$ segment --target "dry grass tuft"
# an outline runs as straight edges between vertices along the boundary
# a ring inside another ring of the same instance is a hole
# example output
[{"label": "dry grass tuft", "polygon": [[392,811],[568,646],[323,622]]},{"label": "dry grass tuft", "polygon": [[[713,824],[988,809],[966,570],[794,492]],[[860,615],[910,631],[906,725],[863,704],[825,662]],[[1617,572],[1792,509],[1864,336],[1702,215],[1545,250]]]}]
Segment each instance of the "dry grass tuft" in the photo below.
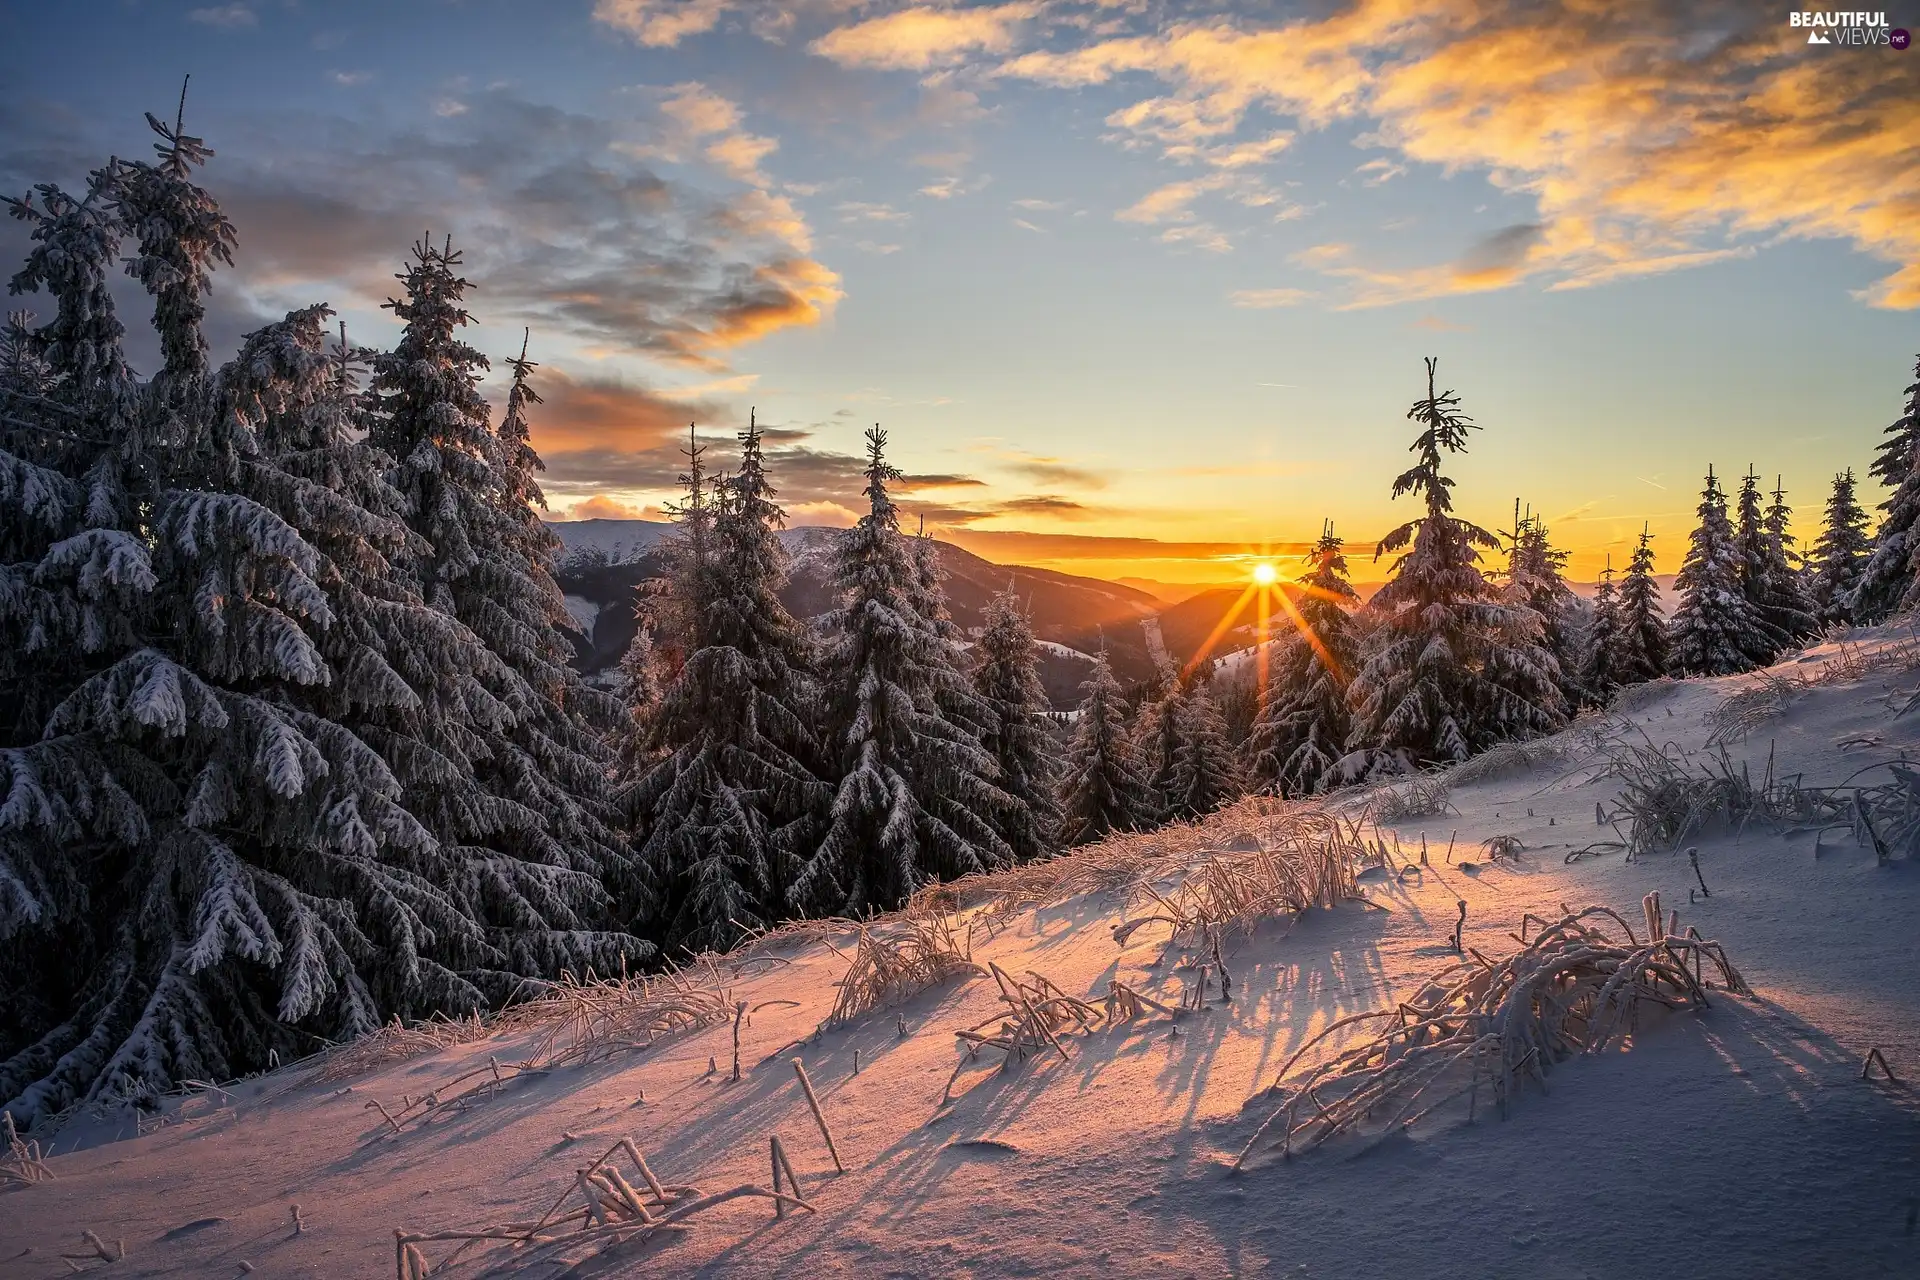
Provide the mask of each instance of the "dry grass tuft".
[{"label": "dry grass tuft", "polygon": [[332,1083],[357,1077],[393,1064],[484,1038],[493,1031],[477,1014],[461,1020],[436,1017],[407,1026],[398,1018],[368,1034],[316,1054],[317,1070],[307,1078],[306,1083]]},{"label": "dry grass tuft", "polygon": [[[1640,1003],[1699,1009],[1707,1007],[1707,992],[1716,985],[1741,995],[1751,992],[1718,943],[1702,940],[1693,930],[1676,937],[1660,916],[1657,894],[1642,904],[1651,936],[1641,942],[1622,918],[1603,906],[1575,912],[1563,904],[1558,922],[1523,919],[1519,950],[1497,962],[1469,949],[1470,958],[1439,971],[1413,998],[1394,1007],[1340,1019],[1309,1041],[1281,1069],[1269,1092],[1285,1099],[1258,1128],[1233,1164],[1236,1171],[1273,1132],[1282,1155],[1311,1148],[1392,1106],[1382,1138],[1404,1128],[1465,1093],[1471,1117],[1483,1082],[1502,1114],[1529,1077],[1543,1086],[1550,1066],[1576,1054],[1599,1052],[1624,1025],[1635,1025]],[[1288,1089],[1286,1075],[1307,1052],[1337,1030],[1368,1021],[1387,1022],[1389,1029],[1315,1067]],[[1530,922],[1541,926],[1530,942],[1523,933]],[[1625,940],[1607,936],[1607,921]]]},{"label": "dry grass tuft", "polygon": [[1069,1056],[1060,1036],[1074,1032],[1089,1032],[1102,1025],[1106,1017],[1100,1008],[1066,993],[1045,977],[1030,971],[1025,981],[1011,977],[996,964],[988,964],[1008,1011],[954,1033],[966,1050],[943,1091],[943,1103],[951,1100],[952,1085],[985,1048],[999,1049],[1004,1055],[1000,1065],[1003,1070],[1031,1055],[1051,1049],[1065,1059]]},{"label": "dry grass tuft", "polygon": [[[1450,801],[1450,781],[1452,774],[1423,775],[1403,784],[1382,787],[1367,795],[1364,811],[1374,823],[1397,823],[1439,816],[1456,811]],[[1457,768],[1465,768],[1474,762],[1469,760]]]},{"label": "dry grass tuft", "polygon": [[527,1059],[530,1067],[549,1068],[601,1062],[619,1054],[647,1048],[666,1036],[729,1021],[735,1016],[735,1001],[715,965],[704,964],[660,975],[580,979],[566,973],[534,999],[507,1009],[498,1020],[504,1030],[528,1025],[545,1029]]},{"label": "dry grass tuft", "polygon": [[1522,770],[1530,770],[1560,764],[1566,759],[1568,746],[1556,737],[1519,742],[1500,743],[1445,771],[1442,776],[1447,787],[1459,787]]},{"label": "dry grass tuft", "polygon": [[1757,672],[1752,682],[1730,696],[1707,714],[1706,723],[1710,731],[1708,745],[1713,746],[1738,741],[1786,710],[1808,687],[1806,682],[1769,671]]},{"label": "dry grass tuft", "polygon": [[[648,1240],[663,1230],[686,1230],[692,1217],[714,1206],[744,1197],[771,1198],[780,1209],[790,1206],[814,1213],[814,1207],[799,1196],[797,1185],[784,1192],[746,1183],[723,1192],[703,1194],[697,1188],[663,1185],[631,1139],[621,1139],[589,1166],[576,1170],[574,1181],[537,1220],[470,1229],[422,1233],[395,1230],[396,1280],[420,1280],[448,1270],[470,1247],[503,1244],[522,1251],[520,1263],[532,1263],[535,1255],[557,1246],[606,1248]],[[427,1244],[460,1241],[458,1247],[437,1263],[430,1263],[423,1246]],[[644,1189],[635,1186],[613,1158],[622,1153]],[[570,1198],[580,1201],[576,1208],[565,1210]]]},{"label": "dry grass tuft", "polygon": [[1760,800],[1767,784],[1757,791],[1744,764],[1736,771],[1722,746],[1696,764],[1692,754],[1672,743],[1659,748],[1643,737],[1642,743],[1618,742],[1607,749],[1605,765],[1595,778],[1617,778],[1622,786],[1617,806],[1604,816],[1617,832],[1624,820],[1629,828],[1620,834],[1630,856],[1673,849],[1717,821],[1740,830],[1761,808]]},{"label": "dry grass tuft", "polygon": [[918,915],[910,911],[886,923],[860,926],[848,971],[839,984],[839,995],[824,1027],[841,1026],[960,975],[982,975],[985,971],[972,961],[972,930],[960,935],[954,917],[944,914]]},{"label": "dry grass tuft", "polygon": [[4,1126],[6,1152],[0,1156],[0,1186],[10,1185],[27,1186],[54,1180],[54,1174],[46,1163],[40,1142],[22,1139],[17,1130],[11,1112],[0,1112],[0,1121]]},{"label": "dry grass tuft", "polygon": [[1179,883],[1164,892],[1145,880],[1138,884],[1135,900],[1148,908],[1143,914],[1128,916],[1112,928],[1115,941],[1123,946],[1138,929],[1153,923],[1167,924],[1179,946],[1206,945],[1226,931],[1249,931],[1264,920],[1362,898],[1354,878],[1359,866],[1381,856],[1381,849],[1362,838],[1362,821],[1316,812],[1310,822],[1303,814],[1284,831],[1274,833],[1270,847],[1240,852],[1212,851],[1181,869]]},{"label": "dry grass tuft", "polygon": [[1617,715],[1627,715],[1635,713],[1662,700],[1668,695],[1681,687],[1681,681],[1672,677],[1662,676],[1652,680],[1625,686],[1616,691],[1608,703],[1608,712]]}]

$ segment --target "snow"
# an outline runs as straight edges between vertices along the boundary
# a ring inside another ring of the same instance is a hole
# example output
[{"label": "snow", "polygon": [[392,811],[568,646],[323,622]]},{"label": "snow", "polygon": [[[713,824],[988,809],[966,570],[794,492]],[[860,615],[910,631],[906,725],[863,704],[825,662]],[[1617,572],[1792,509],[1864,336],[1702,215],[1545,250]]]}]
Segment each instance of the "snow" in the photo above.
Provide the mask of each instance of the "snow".
[{"label": "snow", "polygon": [[[579,1265],[567,1275],[1014,1277],[1036,1275],[1516,1278],[1896,1276],[1920,1274],[1920,1241],[1908,1226],[1916,1187],[1915,1095],[1859,1074],[1866,1049],[1879,1046],[1903,1081],[1920,1071],[1920,989],[1910,979],[1920,879],[1844,838],[1813,858],[1813,836],[1758,828],[1698,840],[1704,902],[1684,854],[1563,859],[1595,836],[1594,811],[1619,785],[1516,770],[1452,791],[1455,814],[1392,828],[1404,849],[1427,839],[1432,863],[1419,879],[1362,878],[1382,912],[1354,904],[1270,923],[1225,945],[1236,999],[1188,1016],[1171,1038],[1162,1019],[1067,1039],[1068,1060],[1036,1057],[1002,1075],[980,1066],[961,1075],[956,1105],[939,1105],[957,1056],[953,1034],[1000,1008],[990,977],[943,984],[891,1009],[789,1049],[827,1017],[847,961],[822,942],[789,942],[728,978],[734,998],[762,1006],[742,1032],[743,1080],[728,1080],[729,1027],[676,1034],[599,1066],[563,1068],[391,1140],[370,1101],[424,1093],[468,1069],[524,1056],[531,1032],[509,1032],[327,1085],[300,1066],[169,1104],[170,1124],[139,1138],[112,1123],[80,1122],[55,1140],[54,1181],[6,1195],[0,1237],[6,1275],[54,1276],[87,1229],[128,1249],[114,1273],[153,1276],[300,1275],[390,1276],[396,1227],[419,1231],[532,1219],[567,1188],[584,1160],[630,1135],[664,1179],[713,1189],[766,1180],[767,1135],[779,1134],[818,1213],[776,1219],[763,1201],[738,1201],[698,1218],[691,1230]],[[1293,1049],[1334,1019],[1388,1004],[1453,959],[1444,941],[1464,900],[1466,946],[1504,955],[1523,914],[1599,902],[1633,914],[1649,889],[1727,951],[1757,992],[1751,1000],[1714,992],[1707,1012],[1646,1012],[1624,1046],[1559,1066],[1547,1094],[1526,1090],[1505,1120],[1445,1110],[1369,1151],[1342,1139],[1289,1162],[1265,1157],[1236,1177],[1223,1169],[1267,1112],[1262,1092]],[[1158,927],[1113,942],[1123,896],[1107,891],[1015,914],[998,929],[974,931],[974,956],[1096,998],[1114,976],[1169,1001],[1189,979]],[[1814,686],[1732,751],[1735,761],[1824,784],[1920,747],[1920,718],[1893,715],[1915,678],[1905,673]],[[1755,676],[1678,682],[1630,714],[1653,741],[1702,747],[1708,713]],[[803,1056],[848,1171],[835,1175],[789,1065]],[[1525,843],[1519,861],[1461,869],[1457,852],[1504,833]],[[1839,651],[1826,645],[1779,671],[1816,678]],[[470,1278],[510,1254],[473,1252],[451,1275]]]},{"label": "snow", "polygon": [[1035,641],[1038,648],[1063,658],[1080,661],[1091,664],[1097,660],[1095,656],[1057,642],[1042,640]]},{"label": "snow", "polygon": [[565,607],[568,613],[579,626],[584,635],[591,636],[598,617],[605,606],[581,596],[568,594],[563,597]]},{"label": "snow", "polygon": [[670,534],[674,527],[671,523],[629,519],[592,518],[583,520],[547,522],[547,528],[559,537],[564,549],[563,556],[584,552],[604,553],[611,563],[626,563],[639,559]]}]

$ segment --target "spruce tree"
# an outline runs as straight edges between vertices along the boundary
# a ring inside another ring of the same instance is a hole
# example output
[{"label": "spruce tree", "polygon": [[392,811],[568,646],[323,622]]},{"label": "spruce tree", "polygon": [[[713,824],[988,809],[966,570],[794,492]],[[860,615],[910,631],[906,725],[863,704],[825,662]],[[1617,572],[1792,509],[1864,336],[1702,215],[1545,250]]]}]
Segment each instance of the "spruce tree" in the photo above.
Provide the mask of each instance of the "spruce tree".
[{"label": "spruce tree", "polygon": [[1355,669],[1355,648],[1350,611],[1360,604],[1349,579],[1343,544],[1328,520],[1318,541],[1304,557],[1310,570],[1301,577],[1294,632],[1279,645],[1261,709],[1245,747],[1250,786],[1261,793],[1292,797],[1314,794],[1339,782],[1338,763],[1345,754],[1352,726],[1345,692]]},{"label": "spruce tree", "polygon": [[[884,460],[886,434],[876,426],[867,433],[866,514],[840,539],[834,576],[841,603],[827,618],[827,720],[830,751],[839,780],[817,848],[787,891],[790,904],[809,913],[855,913],[895,907],[928,882],[1010,864],[1014,853],[999,833],[1017,802],[994,784],[996,764],[967,724],[956,722],[944,709],[971,695],[956,664],[957,645],[915,607],[924,598],[925,582],[912,540],[900,534],[899,515],[886,486],[901,474]],[[990,713],[975,698],[968,717],[978,724]]]},{"label": "spruce tree", "polygon": [[1175,727],[1178,743],[1164,801],[1166,813],[1174,820],[1200,818],[1245,795],[1246,783],[1230,741],[1223,716],[1206,685],[1195,682],[1180,703]]},{"label": "spruce tree", "polygon": [[1540,617],[1545,645],[1561,671],[1561,690],[1565,704],[1576,705],[1592,700],[1581,679],[1583,651],[1580,634],[1580,602],[1563,575],[1569,552],[1552,546],[1543,519],[1531,513],[1522,517],[1517,500],[1515,530],[1511,537],[1508,575],[1511,603],[1529,608]]},{"label": "spruce tree", "polygon": [[1846,623],[1853,620],[1851,600],[1861,580],[1871,546],[1867,533],[1869,521],[1856,496],[1856,482],[1852,468],[1836,475],[1826,508],[1824,529],[1809,558],[1809,592],[1816,615],[1823,623]]},{"label": "spruce tree", "polygon": [[1646,682],[1663,676],[1668,668],[1668,629],[1662,618],[1659,587],[1654,575],[1655,556],[1652,550],[1650,529],[1643,527],[1618,595],[1618,649],[1611,675],[1620,686]]},{"label": "spruce tree", "polygon": [[1603,706],[1622,682],[1617,675],[1623,646],[1621,608],[1616,596],[1610,554],[1596,589],[1592,620],[1587,632],[1586,645],[1580,668],[1580,682],[1590,705]]},{"label": "spruce tree", "polygon": [[1063,845],[1076,846],[1099,840],[1112,833],[1135,831],[1152,824],[1156,807],[1127,729],[1123,692],[1113,674],[1104,643],[1082,688],[1085,695],[1076,714],[1074,732],[1064,760],[1060,781],[1061,835]]},{"label": "spruce tree", "polygon": [[1902,414],[1884,430],[1885,438],[1870,469],[1872,475],[1893,492],[1879,504],[1883,515],[1869,556],[1848,605],[1855,621],[1871,624],[1915,603],[1916,552],[1920,539],[1914,528],[1920,521],[1920,359],[1916,360],[1914,383],[1907,388],[1908,399]]},{"label": "spruce tree", "polygon": [[1057,769],[1048,728],[1048,702],[1039,674],[1039,652],[1028,618],[1011,581],[990,603],[977,646],[979,660],[973,675],[975,691],[993,713],[993,723],[983,742],[999,766],[999,787],[1020,803],[1002,834],[1017,859],[1025,861],[1045,856],[1056,848],[1060,816],[1054,796],[1054,775]]},{"label": "spruce tree", "polygon": [[1789,532],[1792,511],[1778,482],[1770,504],[1762,509],[1758,478],[1750,469],[1743,481],[1738,507],[1738,542],[1742,561],[1741,586],[1761,625],[1754,637],[1750,654],[1756,666],[1766,665],[1812,633],[1816,624],[1800,581],[1791,564],[1793,538]]},{"label": "spruce tree", "polygon": [[471,630],[497,661],[488,695],[469,708],[469,759],[481,793],[439,796],[429,824],[442,841],[465,847],[474,898],[484,903],[514,973],[605,970],[652,951],[637,939],[596,928],[613,904],[607,886],[632,910],[638,893],[628,851],[615,832],[605,735],[618,714],[617,704],[585,686],[571,666],[570,620],[552,572],[556,541],[530,509],[540,498],[526,424],[531,362],[512,360],[513,382],[501,431],[495,431],[478,379],[490,363],[459,335],[472,320],[462,303],[470,283],[457,274],[461,253],[423,237],[401,275],[405,296],[385,304],[405,325],[397,348],[374,358],[368,442],[395,460],[392,476],[419,548],[410,564],[426,602]]},{"label": "spruce tree", "polygon": [[[411,633],[422,609],[389,559],[409,544],[376,454],[360,443],[350,387],[323,348],[324,309],[310,308],[248,337],[234,362],[210,371],[201,326],[213,265],[227,260],[233,232],[192,174],[211,153],[197,140],[152,118],[160,164],[114,164],[94,172],[84,199],[47,187],[10,207],[32,226],[33,251],[12,288],[52,294],[56,319],[24,336],[30,360],[10,359],[0,460],[0,538],[11,551],[0,584],[0,702],[7,707],[0,763],[0,988],[20,995],[0,1018],[0,1104],[26,1124],[80,1101],[148,1097],[186,1075],[218,1079],[368,1028],[390,1014],[477,1007],[480,977],[505,955],[470,907],[464,857],[418,820],[395,757],[422,753],[427,699],[407,681],[405,648],[425,650],[435,671],[485,653],[457,630]],[[151,294],[163,364],[145,384],[128,371],[107,279],[127,234],[139,245],[127,268]]]},{"label": "spruce tree", "polygon": [[810,636],[778,599],[788,562],[777,535],[785,520],[767,474],[759,429],[753,421],[741,435],[739,469],[686,511],[701,518],[680,536],[701,538],[710,570],[698,599],[683,604],[696,643],[651,715],[649,745],[659,757],[626,798],[641,831],[640,856],[653,899],[652,932],[669,950],[726,949],[747,929],[765,926],[786,915],[786,890],[805,857],[830,790],[818,773],[820,696]]},{"label": "spruce tree", "polygon": [[1191,683],[1164,660],[1159,666],[1156,680],[1141,701],[1132,730],[1134,749],[1144,771],[1152,801],[1152,824],[1173,820],[1178,814],[1176,775],[1182,741],[1183,720],[1191,693]]},{"label": "spruce tree", "polygon": [[1500,741],[1551,731],[1565,719],[1559,672],[1537,612],[1504,603],[1478,567],[1482,551],[1500,545],[1494,534],[1452,514],[1451,481],[1441,470],[1444,454],[1464,451],[1473,422],[1458,410],[1459,396],[1435,390],[1436,360],[1427,360],[1428,395],[1415,403],[1407,416],[1422,425],[1413,447],[1417,462],[1394,481],[1393,496],[1415,495],[1424,501],[1425,513],[1386,535],[1375,556],[1400,551],[1387,582],[1368,605],[1378,620],[1374,649],[1349,690],[1355,716],[1351,745],[1368,756],[1373,770],[1402,769],[1462,760]]},{"label": "spruce tree", "polygon": [[1669,669],[1680,676],[1713,676],[1752,670],[1764,660],[1768,634],[1742,586],[1744,556],[1728,513],[1726,496],[1710,466],[1698,510],[1699,523],[1691,539],[1688,553],[1674,582],[1681,599],[1669,626]]}]

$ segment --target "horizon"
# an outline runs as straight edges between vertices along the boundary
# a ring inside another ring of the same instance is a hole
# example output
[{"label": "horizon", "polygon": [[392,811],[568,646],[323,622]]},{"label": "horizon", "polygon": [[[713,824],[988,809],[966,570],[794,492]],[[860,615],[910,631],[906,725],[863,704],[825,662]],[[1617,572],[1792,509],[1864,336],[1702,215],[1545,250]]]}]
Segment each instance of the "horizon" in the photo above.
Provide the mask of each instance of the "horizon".
[{"label": "horizon", "polygon": [[[1516,497],[1541,514],[1583,583],[1651,526],[1663,576],[1678,568],[1705,470],[1783,478],[1807,542],[1835,470],[1862,475],[1911,378],[1920,253],[1920,55],[1876,45],[1811,47],[1784,15],[1716,2],[1678,12],[1633,0],[1514,13],[1481,0],[1268,6],[1065,0],[992,4],[583,0],[526,18],[498,0],[479,0],[449,23],[442,7],[74,4],[0,18],[20,64],[7,70],[0,180],[11,193],[147,147],[142,110],[170,116],[187,71],[186,125],[217,151],[203,178],[240,230],[235,267],[216,272],[209,326],[222,357],[242,333],[295,306],[330,301],[360,342],[389,343],[391,276],[424,228],[465,247],[477,346],[494,357],[494,398],[526,325],[545,403],[533,417],[553,517],[662,517],[690,419],[717,462],[756,406],[793,524],[846,524],[858,503],[859,432],[886,426],[908,517],[988,560],[1175,586],[1244,584],[1251,561],[1291,562],[1331,517],[1365,581],[1372,542],[1412,513],[1388,494],[1404,461],[1427,354],[1482,430],[1450,465],[1461,515],[1504,529]],[[135,364],[150,367],[151,337],[129,307]],[[82,37],[96,55],[76,66],[56,52]],[[0,250],[22,257],[23,227],[6,223]]]}]

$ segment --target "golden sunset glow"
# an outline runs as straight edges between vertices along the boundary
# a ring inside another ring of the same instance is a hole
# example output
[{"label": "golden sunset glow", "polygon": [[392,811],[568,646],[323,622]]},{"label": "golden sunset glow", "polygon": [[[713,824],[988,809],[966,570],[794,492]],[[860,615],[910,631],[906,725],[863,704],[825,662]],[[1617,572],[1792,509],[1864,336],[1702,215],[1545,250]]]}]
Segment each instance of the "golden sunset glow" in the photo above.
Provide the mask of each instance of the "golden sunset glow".
[{"label": "golden sunset glow", "polygon": [[1253,566],[1252,575],[1255,582],[1262,586],[1270,586],[1277,582],[1279,574],[1275,565],[1268,561],[1260,561]]}]

